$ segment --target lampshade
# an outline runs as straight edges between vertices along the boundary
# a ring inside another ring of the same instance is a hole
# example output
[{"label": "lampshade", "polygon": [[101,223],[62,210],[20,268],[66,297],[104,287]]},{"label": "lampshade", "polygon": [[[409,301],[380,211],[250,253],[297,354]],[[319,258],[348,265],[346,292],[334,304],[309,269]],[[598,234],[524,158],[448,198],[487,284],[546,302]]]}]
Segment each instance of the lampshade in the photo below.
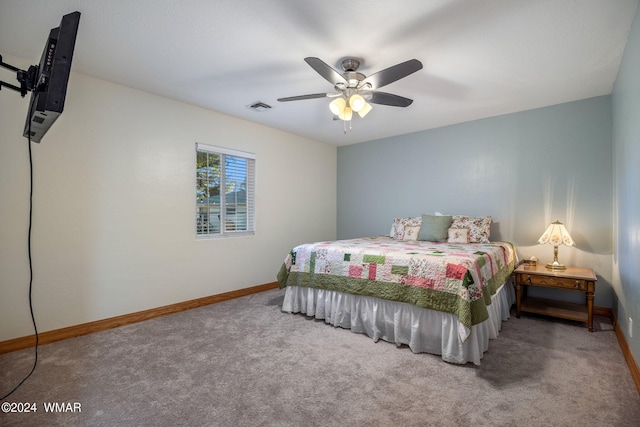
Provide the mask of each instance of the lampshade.
[{"label": "lampshade", "polygon": [[550,244],[554,245],[554,261],[546,265],[547,268],[557,270],[563,270],[567,267],[558,262],[558,246],[560,245],[575,246],[575,243],[562,223],[557,220],[550,225],[539,239],[538,244]]},{"label": "lampshade", "polygon": [[338,115],[339,118],[344,121],[350,121],[352,118],[352,108],[350,107],[344,107],[343,111]]},{"label": "lampshade", "polygon": [[366,103],[366,102],[362,96],[358,94],[353,94],[349,99],[349,104],[353,112],[358,112],[363,109]]},{"label": "lampshade", "polygon": [[369,103],[365,102],[363,108],[358,111],[357,112],[360,117],[363,118],[372,110],[372,106]]},{"label": "lampshade", "polygon": [[332,113],[337,116],[341,114],[343,111],[346,105],[346,101],[343,97],[339,97],[335,99],[329,104],[329,107]]},{"label": "lampshade", "polygon": [[575,246],[575,243],[562,223],[558,221],[556,221],[549,225],[549,226],[541,237],[539,238],[538,243],[541,244],[548,244],[546,243],[557,245],[563,244],[569,246]]}]

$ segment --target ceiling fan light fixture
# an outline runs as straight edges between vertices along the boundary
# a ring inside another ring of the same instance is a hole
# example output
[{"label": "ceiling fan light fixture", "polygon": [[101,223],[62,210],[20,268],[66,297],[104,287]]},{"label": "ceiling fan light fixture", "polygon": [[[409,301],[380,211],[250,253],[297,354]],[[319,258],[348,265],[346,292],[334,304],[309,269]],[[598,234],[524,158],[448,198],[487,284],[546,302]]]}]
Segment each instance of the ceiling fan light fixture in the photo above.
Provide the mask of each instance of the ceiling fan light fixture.
[{"label": "ceiling fan light fixture", "polygon": [[366,102],[362,96],[358,94],[353,94],[349,99],[349,104],[351,108],[354,112],[358,112],[362,110],[365,106]]},{"label": "ceiling fan light fixture", "polygon": [[329,108],[335,118],[342,119],[345,133],[351,130],[351,121],[355,111],[362,119],[373,109],[369,103],[398,107],[408,107],[414,101],[401,96],[383,92],[378,92],[378,89],[410,75],[422,69],[422,63],[415,58],[395,65],[373,74],[367,76],[357,71],[361,64],[361,60],[349,57],[342,60],[341,64],[344,72],[339,72],[318,58],[314,57],[306,57],[304,61],[322,77],[334,86],[335,92],[319,93],[282,98],[277,99],[282,102],[321,98],[335,98],[329,104]]},{"label": "ceiling fan light fixture", "polygon": [[358,111],[357,112],[360,117],[363,118],[372,110],[372,106],[369,103],[365,102],[364,101],[364,106]]},{"label": "ceiling fan light fixture", "polygon": [[339,116],[343,113],[346,106],[346,101],[343,97],[339,97],[335,99],[329,104],[329,108],[333,114]]}]

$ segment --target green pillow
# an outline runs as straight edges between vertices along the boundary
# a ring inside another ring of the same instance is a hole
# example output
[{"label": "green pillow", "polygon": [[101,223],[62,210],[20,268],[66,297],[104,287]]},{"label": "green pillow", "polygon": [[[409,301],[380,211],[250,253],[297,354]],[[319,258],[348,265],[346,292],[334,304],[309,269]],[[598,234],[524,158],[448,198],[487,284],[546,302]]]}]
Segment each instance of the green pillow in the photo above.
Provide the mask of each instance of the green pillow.
[{"label": "green pillow", "polygon": [[418,238],[418,240],[438,242],[446,242],[448,235],[448,230],[452,221],[452,216],[445,216],[447,215],[440,216],[422,214],[422,223]]}]

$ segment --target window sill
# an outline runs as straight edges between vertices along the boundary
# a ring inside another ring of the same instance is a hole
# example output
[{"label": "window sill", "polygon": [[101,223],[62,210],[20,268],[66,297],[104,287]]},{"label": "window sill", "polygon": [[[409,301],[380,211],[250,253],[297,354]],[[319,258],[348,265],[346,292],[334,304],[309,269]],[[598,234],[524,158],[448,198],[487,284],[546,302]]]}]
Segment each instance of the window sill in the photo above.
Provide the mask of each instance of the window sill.
[{"label": "window sill", "polygon": [[255,235],[255,232],[236,232],[234,233],[218,234],[196,235],[196,240],[199,241],[214,240],[245,237],[250,237]]}]

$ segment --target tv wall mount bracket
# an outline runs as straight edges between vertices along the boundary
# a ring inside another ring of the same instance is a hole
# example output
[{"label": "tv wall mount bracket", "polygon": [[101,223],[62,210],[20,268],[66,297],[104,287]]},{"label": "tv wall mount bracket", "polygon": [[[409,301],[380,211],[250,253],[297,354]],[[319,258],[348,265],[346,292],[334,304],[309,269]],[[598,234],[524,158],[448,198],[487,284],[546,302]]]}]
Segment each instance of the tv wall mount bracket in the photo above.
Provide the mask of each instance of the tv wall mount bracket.
[{"label": "tv wall mount bracket", "polygon": [[2,67],[10,70],[16,72],[16,77],[20,85],[19,87],[0,80],[0,91],[3,86],[19,92],[23,98],[25,97],[28,91],[32,91],[36,88],[38,75],[38,66],[33,65],[26,71],[11,65],[4,62],[0,54],[0,67]]}]

